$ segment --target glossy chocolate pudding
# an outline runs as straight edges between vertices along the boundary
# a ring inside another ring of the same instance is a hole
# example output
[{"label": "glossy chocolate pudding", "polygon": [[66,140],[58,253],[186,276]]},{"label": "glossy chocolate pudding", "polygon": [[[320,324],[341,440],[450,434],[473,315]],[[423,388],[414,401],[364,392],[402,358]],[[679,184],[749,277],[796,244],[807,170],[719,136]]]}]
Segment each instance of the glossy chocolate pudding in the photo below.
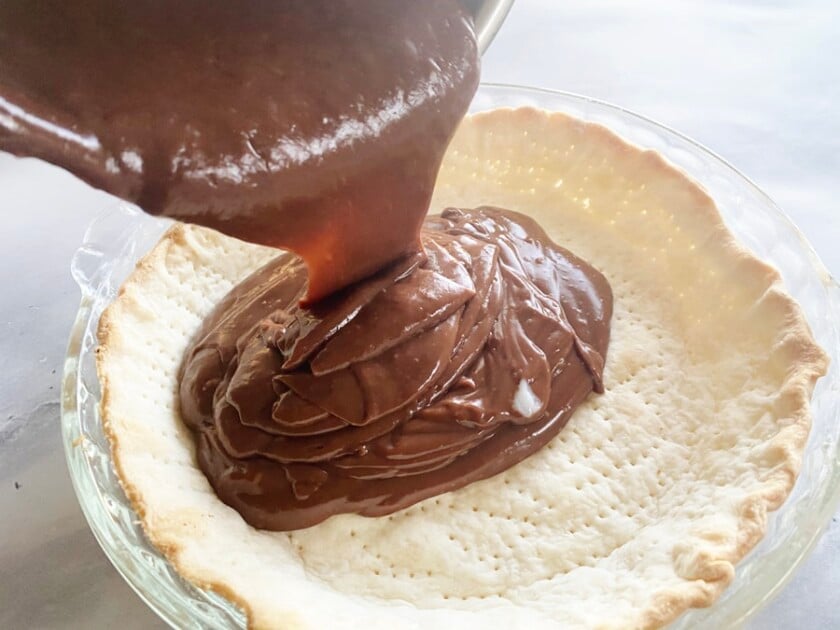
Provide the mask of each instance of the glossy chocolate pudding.
[{"label": "glossy chocolate pudding", "polygon": [[198,435],[199,462],[219,496],[258,528],[285,530],[307,527],[341,511],[379,516],[500,472],[525,458],[552,439],[591,390],[601,391],[612,306],[610,288],[603,276],[582,260],[554,244],[533,220],[517,213],[491,208],[452,210],[427,218],[422,234],[423,251],[407,256],[312,308],[299,305],[306,288],[306,270],[300,258],[283,254],[238,285],[204,322],[183,364],[180,391],[183,419]]},{"label": "glossy chocolate pudding", "polygon": [[478,85],[479,63],[471,17],[457,0],[249,0],[133,0],[5,0],[0,3],[0,149],[48,160],[150,212],[210,227],[242,239],[287,250],[234,288],[202,325],[186,353],[179,377],[180,415],[195,434],[198,462],[220,498],[256,527],[283,531],[307,527],[343,511],[380,516],[505,470],[549,442],[591,390],[601,391],[612,306],[609,284],[593,267],[553,243],[531,218],[497,208],[451,209],[424,221],[442,156]]}]

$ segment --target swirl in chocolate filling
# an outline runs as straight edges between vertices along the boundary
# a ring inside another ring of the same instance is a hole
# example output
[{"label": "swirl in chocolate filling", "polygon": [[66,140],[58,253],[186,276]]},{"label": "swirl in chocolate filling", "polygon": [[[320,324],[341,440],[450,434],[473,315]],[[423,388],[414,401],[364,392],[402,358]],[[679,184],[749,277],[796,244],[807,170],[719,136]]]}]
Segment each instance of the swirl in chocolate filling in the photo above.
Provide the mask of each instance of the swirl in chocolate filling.
[{"label": "swirl in chocolate filling", "polygon": [[310,526],[342,511],[381,516],[507,469],[551,440],[591,390],[602,391],[601,377],[608,343],[612,304],[610,287],[599,271],[551,241],[533,219],[508,211],[483,207],[475,210],[450,209],[426,220],[422,234],[424,251],[401,259],[375,275],[309,308],[300,305],[308,279],[301,259],[283,253],[236,287],[206,320],[185,356],[180,387],[181,412],[186,423],[197,433],[198,461],[220,497],[257,528],[288,530]]}]

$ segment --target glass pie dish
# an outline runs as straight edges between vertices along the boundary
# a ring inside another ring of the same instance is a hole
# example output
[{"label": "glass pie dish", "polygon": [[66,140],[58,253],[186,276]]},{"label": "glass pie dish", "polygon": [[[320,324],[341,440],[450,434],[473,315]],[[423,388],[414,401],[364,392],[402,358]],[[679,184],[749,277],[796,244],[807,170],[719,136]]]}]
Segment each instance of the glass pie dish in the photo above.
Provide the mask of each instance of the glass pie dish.
[{"label": "glass pie dish", "polygon": [[[708,609],[691,610],[674,622],[671,628],[720,628],[742,624],[778,593],[815,544],[840,500],[840,461],[837,456],[840,439],[840,289],[801,234],[767,196],[730,165],[693,141],[652,121],[612,105],[576,95],[514,86],[482,85],[470,111],[526,106],[567,113],[582,119],[603,124],[627,140],[645,148],[656,150],[702,185],[715,200],[729,228],[744,245],[779,269],[789,292],[799,301],[819,343],[833,358],[828,376],[820,380],[812,398],[813,422],[799,478],[787,502],[769,518],[767,536],[737,566],[737,577],[719,600]],[[157,241],[169,223],[148,216],[135,209],[115,202],[114,208],[92,223],[72,263],[72,272],[82,291],[82,301],[70,338],[64,373],[62,395],[62,428],[68,466],[78,499],[96,539],[119,572],[147,604],[169,624],[178,628],[237,628],[245,626],[245,615],[223,597],[188,584],[146,539],[139,520],[120,486],[99,416],[100,390],[95,368],[96,330],[99,317],[137,262]]]}]

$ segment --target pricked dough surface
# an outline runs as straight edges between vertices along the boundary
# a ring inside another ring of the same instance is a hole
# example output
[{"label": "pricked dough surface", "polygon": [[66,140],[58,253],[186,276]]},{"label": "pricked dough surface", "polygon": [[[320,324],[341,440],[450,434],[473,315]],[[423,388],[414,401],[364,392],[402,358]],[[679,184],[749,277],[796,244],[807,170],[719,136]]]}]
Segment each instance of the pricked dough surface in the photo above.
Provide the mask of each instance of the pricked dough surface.
[{"label": "pricked dough surface", "polygon": [[605,376],[606,394],[590,396],[553,443],[507,472],[380,519],[343,515],[292,534],[256,531],[217,499],[195,462],[192,439],[178,418],[175,394],[178,364],[191,335],[215,304],[235,283],[274,254],[196,227],[175,226],[139,265],[101,321],[98,363],[103,389],[102,413],[122,482],[150,538],[188,579],[219,591],[243,606],[255,627],[477,627],[657,627],[690,607],[710,604],[731,580],[735,564],[763,535],[767,510],[778,508],[793,486],[809,427],[809,400],[814,381],[825,371],[826,357],[814,343],[798,307],[782,288],[778,274],[735,244],[708,195],[655,154],[626,144],[604,128],[557,114],[524,109],[496,111],[467,118],[448,150],[431,207],[497,205],[533,215],[557,242],[589,261],[607,276],[615,294],[615,311]]}]

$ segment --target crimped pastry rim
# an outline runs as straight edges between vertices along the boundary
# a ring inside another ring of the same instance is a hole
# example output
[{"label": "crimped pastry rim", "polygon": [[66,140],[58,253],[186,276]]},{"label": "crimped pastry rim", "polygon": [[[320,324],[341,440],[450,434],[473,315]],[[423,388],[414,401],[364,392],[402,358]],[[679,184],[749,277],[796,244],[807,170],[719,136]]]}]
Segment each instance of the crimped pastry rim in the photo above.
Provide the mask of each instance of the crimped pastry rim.
[{"label": "crimped pastry rim", "polygon": [[[774,476],[761,493],[746,499],[740,526],[739,546],[729,558],[708,558],[708,567],[697,567],[699,573],[707,572],[706,588],[677,590],[658,593],[652,598],[653,603],[638,620],[640,627],[656,627],[669,623],[688,608],[711,605],[732,578],[732,568],[763,536],[765,528],[764,516],[766,511],[778,508],[791,491],[799,469],[799,461],[810,426],[810,395],[815,381],[826,369],[826,356],[816,344],[795,300],[783,289],[778,271],[755,257],[738,243],[726,227],[711,198],[683,173],[668,163],[657,152],[640,149],[626,142],[601,125],[578,121],[566,115],[527,108],[495,110],[469,117],[466,125],[491,129],[499,117],[514,117],[514,125],[538,118],[553,124],[575,124],[620,152],[636,152],[670,177],[682,177],[695,194],[698,209],[707,214],[706,218],[719,238],[725,242],[729,255],[741,264],[747,259],[755,277],[769,286],[767,293],[789,316],[787,329],[780,332],[799,348],[796,366],[789,374],[779,396],[790,403],[790,423],[775,436],[778,448],[788,455],[780,475]],[[155,274],[165,247],[181,247],[190,233],[201,229],[175,224],[163,237],[158,245],[142,259],[121,289],[116,301],[101,316],[98,332],[100,346],[96,351],[97,368],[102,386],[101,415],[105,431],[111,443],[114,464],[131,505],[140,517],[148,538],[184,577],[200,586],[217,592],[241,607],[248,617],[250,627],[263,627],[265,617],[236,586],[223,580],[207,579],[179,558],[181,547],[177,542],[158,535],[153,518],[146,511],[143,493],[123,471],[120,458],[125,446],[121,436],[114,431],[110,418],[123,412],[112,405],[111,390],[119,385],[112,369],[112,352],[119,347],[115,340],[121,330],[118,305],[129,287],[141,285]],[[303,619],[282,619],[283,627],[305,627]]]}]

